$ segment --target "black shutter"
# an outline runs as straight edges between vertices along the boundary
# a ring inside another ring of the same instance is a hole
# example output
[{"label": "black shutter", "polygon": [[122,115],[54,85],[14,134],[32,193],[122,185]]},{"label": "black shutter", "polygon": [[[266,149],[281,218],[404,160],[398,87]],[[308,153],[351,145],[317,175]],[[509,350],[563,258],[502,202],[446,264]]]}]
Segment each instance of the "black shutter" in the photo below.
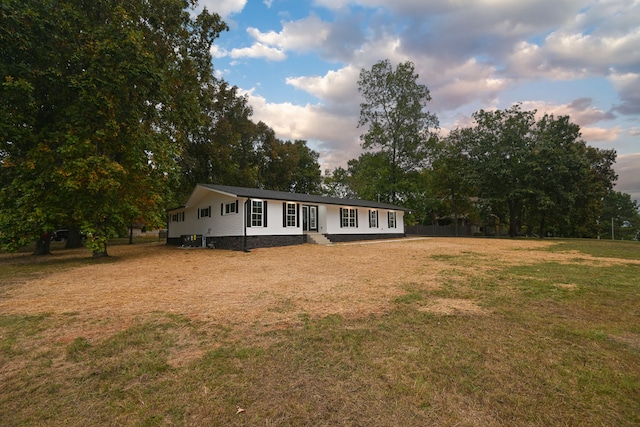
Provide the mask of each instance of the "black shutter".
[{"label": "black shutter", "polygon": [[235,213],[238,213],[239,211],[239,203],[237,199],[235,202]]},{"label": "black shutter", "polygon": [[372,212],[374,212],[370,210],[368,211],[369,219],[369,228],[372,228]]},{"label": "black shutter", "polygon": [[390,221],[391,216],[391,212],[388,212],[387,218],[388,222],[388,228],[391,228],[391,219]]},{"label": "black shutter", "polygon": [[224,203],[221,203],[221,208],[220,213],[222,217],[224,214]]},{"label": "black shutter", "polygon": [[249,199],[245,202],[246,210],[245,214],[246,218],[246,227],[250,227],[252,226],[251,223],[251,210],[252,204],[251,199]]},{"label": "black shutter", "polygon": [[287,203],[285,202],[283,202],[283,228],[287,226]]},{"label": "black shutter", "polygon": [[339,217],[340,228],[344,227],[343,226],[343,208],[340,208],[340,219]]},{"label": "black shutter", "polygon": [[206,216],[211,217],[212,217],[212,209],[211,204],[208,208],[208,215]]},{"label": "black shutter", "polygon": [[358,209],[355,209],[355,225],[357,229],[358,227]]},{"label": "black shutter", "polygon": [[263,201],[263,227],[267,227],[267,200]]},{"label": "black shutter", "polygon": [[197,208],[198,219],[200,219],[200,208]]},{"label": "black shutter", "polygon": [[296,206],[296,227],[298,227],[300,226],[299,222],[300,214],[300,206],[299,202]]}]

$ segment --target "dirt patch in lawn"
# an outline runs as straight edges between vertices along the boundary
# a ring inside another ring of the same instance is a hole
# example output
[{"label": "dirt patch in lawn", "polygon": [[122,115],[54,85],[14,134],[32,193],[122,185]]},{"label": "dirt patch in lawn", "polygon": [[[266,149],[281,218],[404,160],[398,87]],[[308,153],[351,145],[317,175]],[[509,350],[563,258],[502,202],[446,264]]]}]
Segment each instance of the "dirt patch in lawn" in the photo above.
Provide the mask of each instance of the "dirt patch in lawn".
[{"label": "dirt patch in lawn", "polygon": [[[286,327],[301,323],[303,318],[336,314],[346,317],[385,313],[393,307],[394,299],[406,293],[406,286],[427,290],[439,288],[441,277],[450,267],[450,258],[469,259],[456,268],[459,274],[481,274],[479,265],[527,264],[552,259],[559,262],[575,258],[575,254],[553,253],[545,250],[552,242],[534,241],[438,238],[434,239],[406,239],[375,243],[326,246],[312,245],[258,249],[248,253],[219,250],[177,248],[160,243],[110,247],[110,260],[42,275],[6,286],[0,296],[0,313],[11,314],[66,313],[89,321],[73,323],[83,331],[64,330],[65,336],[56,337],[61,341],[70,340],[80,335],[90,338],[111,334],[154,312],[176,313],[197,320],[217,322],[237,328],[261,330]],[[424,308],[442,314],[481,312],[474,302],[435,300]],[[82,253],[61,251],[57,260],[67,257],[89,257],[85,249]],[[9,263],[19,259],[12,254]]]}]

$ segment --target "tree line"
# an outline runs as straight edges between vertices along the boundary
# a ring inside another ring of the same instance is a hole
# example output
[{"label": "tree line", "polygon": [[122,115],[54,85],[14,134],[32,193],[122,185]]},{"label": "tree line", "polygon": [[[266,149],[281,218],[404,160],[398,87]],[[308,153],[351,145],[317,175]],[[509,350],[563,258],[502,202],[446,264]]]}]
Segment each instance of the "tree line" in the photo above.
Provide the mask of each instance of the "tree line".
[{"label": "tree line", "polygon": [[166,209],[182,204],[197,183],[213,183],[387,201],[412,209],[408,222],[427,224],[458,215],[473,219],[495,217],[510,225],[511,234],[547,229],[568,236],[594,236],[604,227],[603,214],[637,224],[626,211],[638,208],[624,195],[613,192],[615,152],[589,147],[579,138],[579,128],[566,117],[545,116],[537,121],[533,112],[522,111],[517,105],[507,110],[474,113],[475,126],[439,137],[437,117],[425,109],[430,96],[427,86],[419,84],[412,62],[401,63],[394,69],[388,60],[361,71],[358,87],[363,99],[358,126],[365,130],[362,136],[363,155],[321,176],[318,153],[308,147],[305,140],[283,141],[265,122],[254,123],[247,97],[239,94],[238,88],[215,76],[210,47],[228,27],[218,14],[205,10],[195,16],[196,0],[43,0],[36,2],[0,0],[0,248],[10,251],[36,241],[36,253],[49,253],[50,232],[60,227],[68,228],[71,236],[87,235],[87,245],[96,256],[107,254],[107,241],[135,222],[162,228]]},{"label": "tree line", "polygon": [[370,70],[362,69],[358,85],[364,100],[360,110],[360,125],[368,125],[367,131],[361,136],[364,153],[357,158],[349,161],[346,168],[339,167],[325,174],[325,189],[334,195],[361,197],[402,204],[412,210],[406,222],[426,225],[459,221],[460,217],[477,224],[503,224],[508,226],[509,236],[524,235],[578,237],[600,237],[612,230],[620,238],[635,238],[640,231],[640,216],[637,203],[629,195],[613,191],[617,176],[613,170],[617,152],[591,147],[582,140],[579,126],[571,121],[569,116],[537,115],[537,111],[524,111],[519,103],[503,110],[474,112],[472,126],[454,129],[444,137],[438,136],[438,119],[425,109],[430,97],[427,86],[418,83],[418,76],[411,61],[399,64],[394,69],[387,59],[374,65]]}]

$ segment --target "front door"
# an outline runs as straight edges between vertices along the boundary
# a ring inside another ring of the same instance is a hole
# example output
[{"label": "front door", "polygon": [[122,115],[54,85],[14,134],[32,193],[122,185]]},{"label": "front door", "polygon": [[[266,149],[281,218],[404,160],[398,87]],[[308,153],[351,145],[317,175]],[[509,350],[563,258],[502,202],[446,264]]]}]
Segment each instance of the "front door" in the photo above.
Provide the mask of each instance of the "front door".
[{"label": "front door", "polygon": [[303,205],[302,208],[303,231],[318,231],[318,207],[310,205]]}]

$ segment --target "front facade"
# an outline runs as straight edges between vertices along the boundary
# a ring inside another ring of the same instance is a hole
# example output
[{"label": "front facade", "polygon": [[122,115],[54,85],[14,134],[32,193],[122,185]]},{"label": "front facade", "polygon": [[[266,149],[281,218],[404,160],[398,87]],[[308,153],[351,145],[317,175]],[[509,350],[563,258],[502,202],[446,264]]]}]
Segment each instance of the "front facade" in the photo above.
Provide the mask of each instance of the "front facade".
[{"label": "front facade", "polygon": [[184,206],[168,211],[168,226],[167,243],[177,245],[243,250],[260,247],[282,246],[306,243],[309,234],[320,233],[332,242],[399,237],[404,237],[404,208],[382,203],[249,188],[217,185],[198,184]]}]

